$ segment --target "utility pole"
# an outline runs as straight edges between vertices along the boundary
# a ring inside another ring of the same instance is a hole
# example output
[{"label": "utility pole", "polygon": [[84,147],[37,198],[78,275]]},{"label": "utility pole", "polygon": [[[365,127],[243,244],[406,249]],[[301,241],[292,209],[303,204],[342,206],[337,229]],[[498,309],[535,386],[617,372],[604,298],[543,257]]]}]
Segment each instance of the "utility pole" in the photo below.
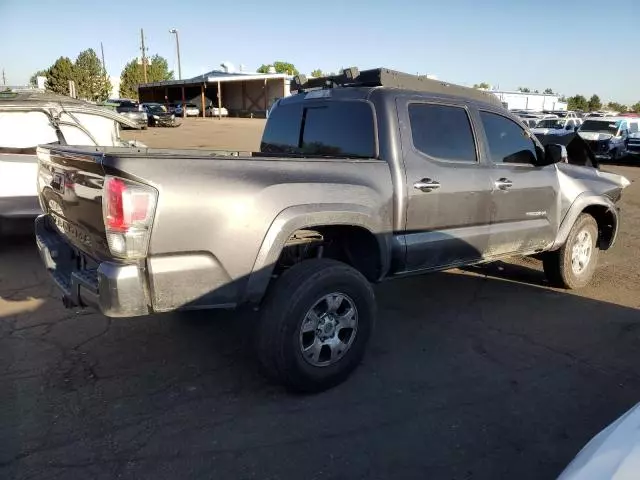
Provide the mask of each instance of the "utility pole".
[{"label": "utility pole", "polygon": [[177,54],[178,66],[179,80],[181,80],[181,69],[180,50],[179,41],[178,30],[174,28],[173,28],[169,30],[169,33],[174,34],[175,34],[176,42]]},{"label": "utility pole", "polygon": [[142,60],[144,79],[144,83],[148,83],[147,74],[147,65],[146,54],[146,50],[144,42],[144,35],[142,27],[141,30],[141,44]]},{"label": "utility pole", "polygon": [[100,42],[101,50],[102,63],[103,69],[103,73],[105,78],[107,77],[107,73],[105,61],[104,56],[104,51],[103,44],[104,43]]},{"label": "utility pole", "polygon": [[2,77],[3,85],[6,85],[6,80],[5,71],[3,67],[2,73]]}]

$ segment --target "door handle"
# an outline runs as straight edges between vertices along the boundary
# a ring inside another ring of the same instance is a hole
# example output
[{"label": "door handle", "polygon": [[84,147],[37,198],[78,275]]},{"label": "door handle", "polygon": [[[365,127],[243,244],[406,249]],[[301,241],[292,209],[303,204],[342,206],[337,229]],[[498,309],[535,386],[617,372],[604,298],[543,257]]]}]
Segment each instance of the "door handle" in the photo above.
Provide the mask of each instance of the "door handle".
[{"label": "door handle", "polygon": [[440,187],[440,183],[429,178],[425,178],[415,183],[414,183],[413,187],[424,192],[428,192],[432,190],[436,189]]},{"label": "door handle", "polygon": [[494,184],[497,189],[503,190],[507,190],[513,186],[513,182],[512,181],[504,177],[499,179]]}]

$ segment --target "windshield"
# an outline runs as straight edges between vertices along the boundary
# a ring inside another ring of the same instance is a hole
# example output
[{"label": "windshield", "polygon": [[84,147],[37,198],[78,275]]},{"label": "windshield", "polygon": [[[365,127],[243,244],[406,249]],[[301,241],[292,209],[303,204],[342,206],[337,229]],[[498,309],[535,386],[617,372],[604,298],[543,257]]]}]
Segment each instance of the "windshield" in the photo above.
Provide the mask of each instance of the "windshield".
[{"label": "windshield", "polygon": [[164,109],[162,106],[158,105],[148,105],[147,108],[150,112],[155,113],[164,113]]},{"label": "windshield", "polygon": [[537,128],[562,129],[564,128],[564,120],[558,119],[545,119],[537,122],[536,127]]},{"label": "windshield", "polygon": [[616,135],[618,128],[618,124],[615,122],[606,121],[598,120],[586,120],[580,128],[580,131],[593,132],[597,132],[610,133]]}]

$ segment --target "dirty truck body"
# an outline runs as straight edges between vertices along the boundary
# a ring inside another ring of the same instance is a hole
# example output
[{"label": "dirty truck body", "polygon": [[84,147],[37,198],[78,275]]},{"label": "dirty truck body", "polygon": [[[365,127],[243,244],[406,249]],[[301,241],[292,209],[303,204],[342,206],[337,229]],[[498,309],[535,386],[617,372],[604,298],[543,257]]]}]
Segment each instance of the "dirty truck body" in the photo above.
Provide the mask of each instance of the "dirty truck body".
[{"label": "dirty truck body", "polygon": [[[258,332],[258,355],[267,373],[293,389],[320,390],[342,381],[360,361],[376,315],[370,281],[484,262],[515,255],[543,254],[548,275],[568,287],[579,287],[589,281],[598,249],[606,250],[614,243],[619,222],[616,204],[627,179],[592,168],[570,165],[537,142],[520,122],[487,94],[378,69],[379,80],[348,83],[346,79],[341,87],[316,89],[299,84],[299,94],[280,100],[270,114],[259,153],[159,149],[40,147],[38,186],[44,215],[36,220],[36,235],[42,258],[69,305],[93,306],[109,316],[124,317],[189,308],[231,308],[248,303],[260,306],[263,312]],[[576,242],[575,222],[585,225],[583,242],[567,254],[567,241]],[[566,262],[582,254],[583,269],[567,269]]]}]

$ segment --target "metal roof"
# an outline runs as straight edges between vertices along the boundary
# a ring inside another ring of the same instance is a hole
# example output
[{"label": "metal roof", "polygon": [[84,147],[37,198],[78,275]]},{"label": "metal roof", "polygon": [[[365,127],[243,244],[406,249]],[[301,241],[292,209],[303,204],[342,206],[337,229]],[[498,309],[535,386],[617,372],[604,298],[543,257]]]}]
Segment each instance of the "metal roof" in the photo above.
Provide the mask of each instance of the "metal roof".
[{"label": "metal roof", "polygon": [[85,101],[66,96],[44,91],[34,89],[32,90],[24,90],[0,92],[0,105],[18,104],[23,102],[44,103],[73,104],[93,105]]},{"label": "metal roof", "polygon": [[173,86],[221,82],[248,81],[266,79],[282,79],[291,78],[290,75],[277,73],[273,74],[267,74],[247,72],[227,72],[219,70],[214,70],[188,79],[178,80],[171,80],[138,84],[139,88],[166,86]]}]

